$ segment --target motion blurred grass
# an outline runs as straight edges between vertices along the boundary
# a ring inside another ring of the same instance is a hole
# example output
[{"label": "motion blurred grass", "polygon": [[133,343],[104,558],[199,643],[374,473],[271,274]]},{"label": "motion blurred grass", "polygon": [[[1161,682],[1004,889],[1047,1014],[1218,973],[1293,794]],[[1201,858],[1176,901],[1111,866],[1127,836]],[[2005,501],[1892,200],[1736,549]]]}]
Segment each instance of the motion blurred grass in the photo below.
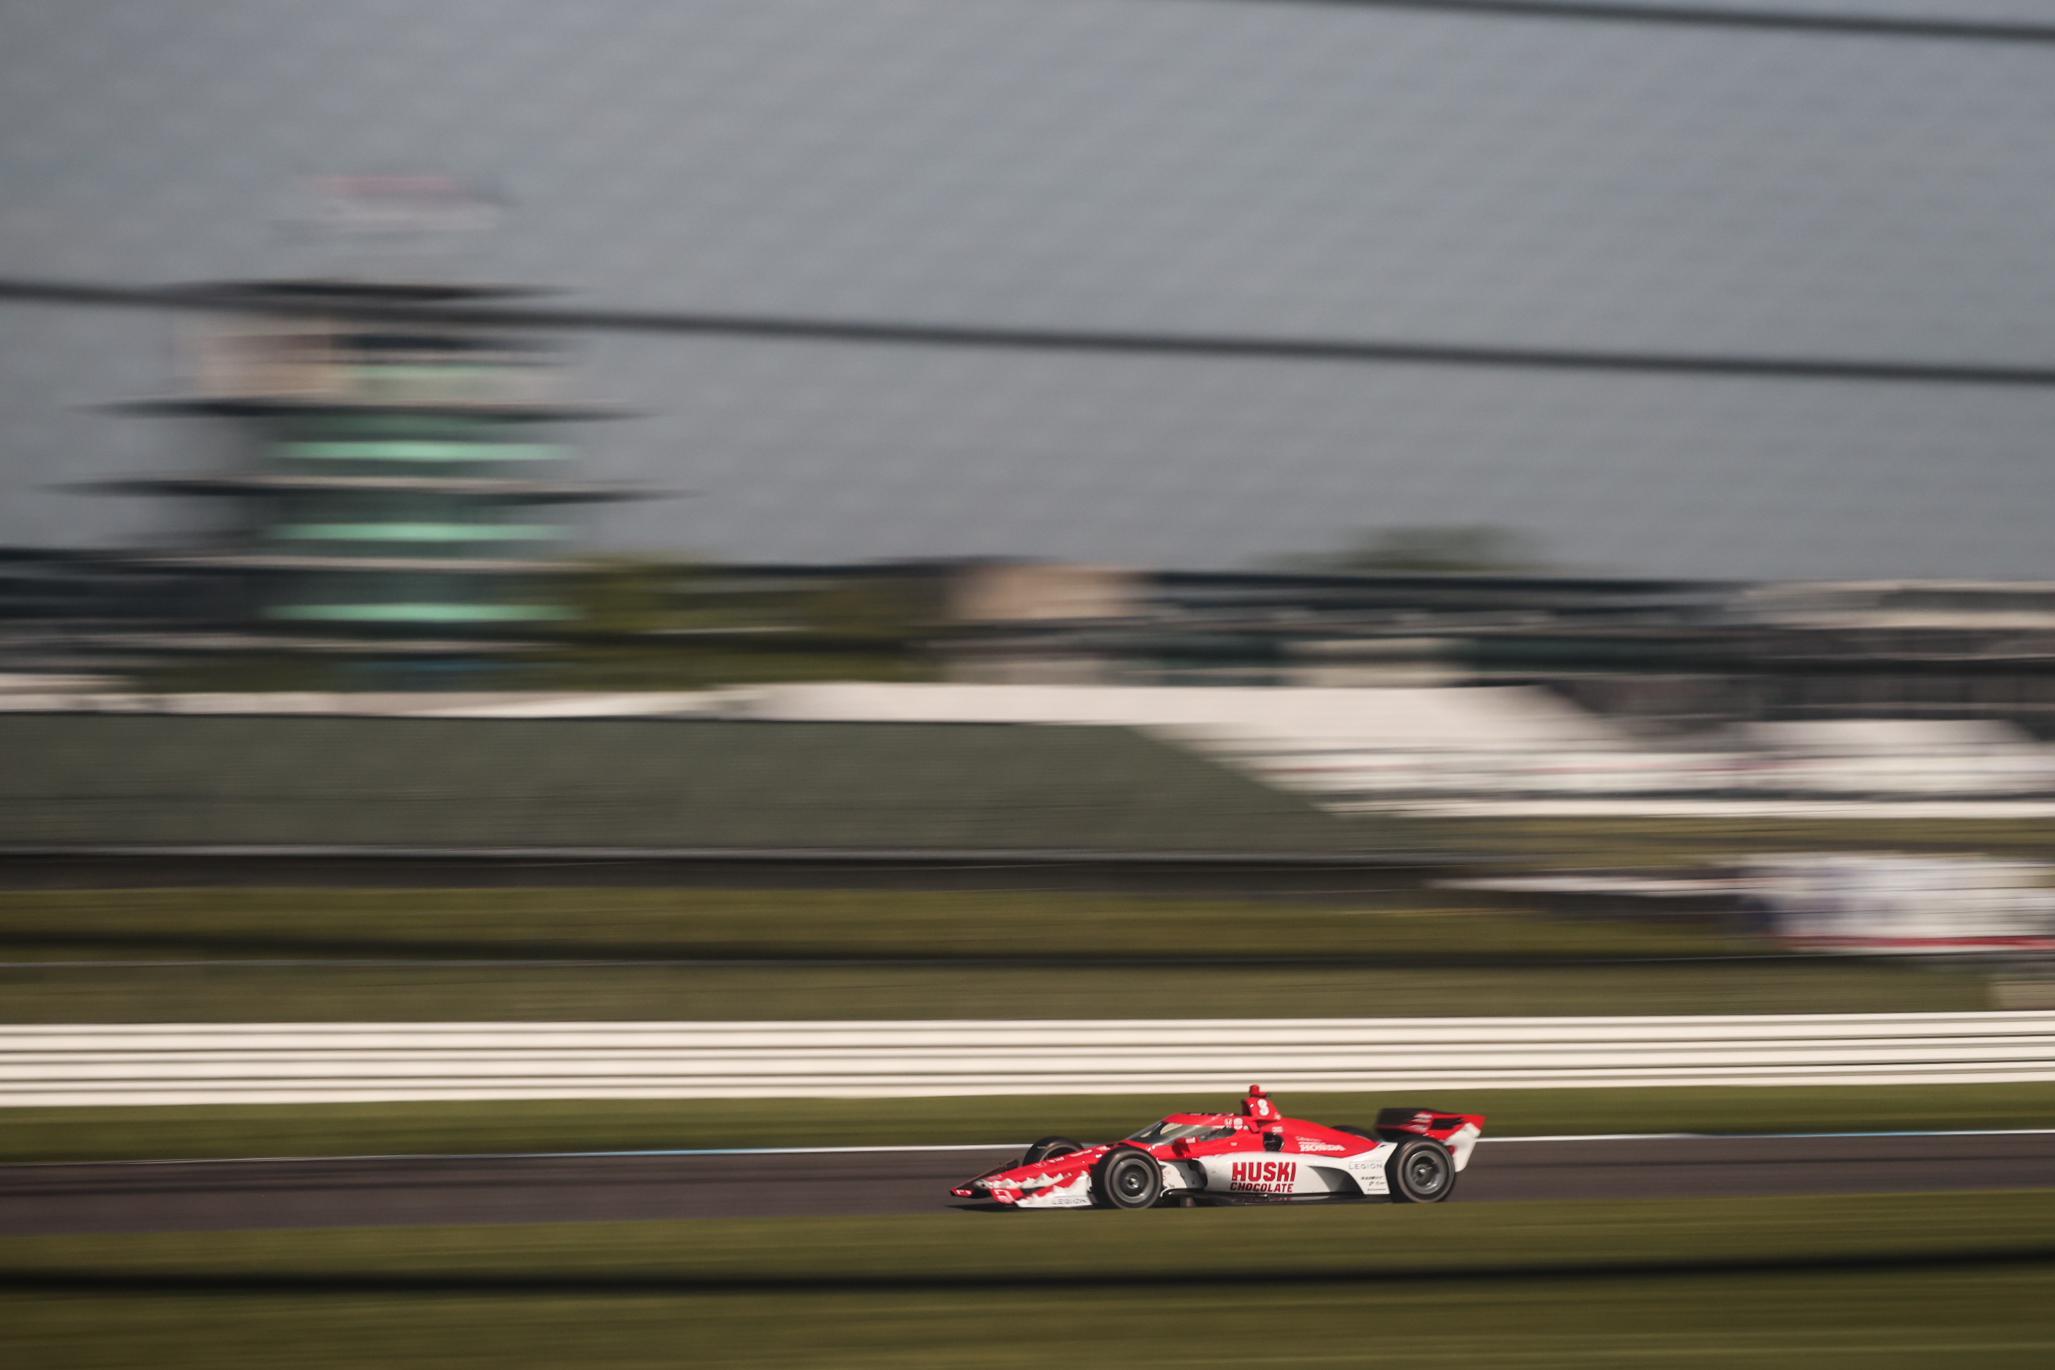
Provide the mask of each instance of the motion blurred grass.
[{"label": "motion blurred grass", "polygon": [[[1017,1144],[1052,1133],[1092,1140],[1124,1135],[1142,1123],[1201,1103],[1189,1094],[1005,1096],[876,1100],[792,1099],[477,1101],[362,1104],[26,1108],[0,1113],[0,1161],[27,1161],[415,1153],[562,1152],[774,1145]],[[1724,1133],[2055,1127],[2055,1083],[1947,1086],[1472,1090],[1428,1091],[1431,1096],[1287,1091],[1281,1101],[1294,1116],[1367,1124],[1381,1106],[1423,1104],[1485,1113],[1491,1137],[1632,1132]]]},{"label": "motion blurred grass", "polygon": [[1974,969],[1765,955],[1766,948],[1689,919],[1665,925],[1527,917],[1420,898],[1319,905],[1213,902],[1081,895],[609,890],[298,890],[14,891],[0,895],[0,1022],[548,1020],[997,1017],[1331,1016],[1594,1013],[1957,1011],[1988,1007],[1989,986]]},{"label": "motion blurred grass", "polygon": [[0,954],[11,960],[183,957],[709,958],[1022,957],[1074,960],[1109,957],[1334,957],[1369,964],[1564,962],[1769,954],[1774,945],[1723,933],[1702,919],[1643,922],[1555,919],[1484,909],[1429,892],[1354,897],[1343,905],[1040,893],[659,889],[232,889],[0,890]]},{"label": "motion blurred grass", "polygon": [[2044,1365],[2055,1352],[2055,1195],[2039,1193],[1312,1210],[924,1217],[38,1238],[0,1242],[0,1347],[11,1364],[46,1366],[660,1365],[1035,1366],[1141,1361],[1200,1366],[1352,1364],[1931,1366],[1941,1356],[1986,1366]]},{"label": "motion blurred grass", "polygon": [[0,1020],[22,1023],[109,1022],[520,1021],[1009,1018],[1315,1017],[1769,1012],[1964,1011],[1990,1007],[1989,987],[1971,971],[1778,961],[1742,968],[1696,965],[1499,969],[922,967],[852,963],[807,965],[412,967],[203,965],[90,969],[0,968]]},{"label": "motion blurred grass", "polygon": [[493,850],[516,856],[539,849],[878,849],[1338,853],[1407,845],[1403,821],[1350,823],[1232,770],[1128,728],[623,719],[470,719],[190,715],[55,714],[0,717],[0,847],[95,846]]}]

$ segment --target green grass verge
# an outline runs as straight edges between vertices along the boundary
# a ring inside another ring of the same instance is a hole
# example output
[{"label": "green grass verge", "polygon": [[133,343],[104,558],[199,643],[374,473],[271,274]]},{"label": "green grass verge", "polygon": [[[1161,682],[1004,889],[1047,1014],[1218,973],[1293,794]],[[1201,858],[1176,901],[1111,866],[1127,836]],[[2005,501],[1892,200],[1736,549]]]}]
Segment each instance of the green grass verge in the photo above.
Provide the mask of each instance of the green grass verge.
[{"label": "green grass verge", "polygon": [[1976,1011],[1991,1006],[1990,984],[1975,972],[1820,960],[1760,963],[1411,970],[1341,967],[930,967],[852,962],[805,965],[271,966],[224,962],[146,967],[17,966],[0,969],[0,1019],[17,1023],[65,1022],[703,1020],[910,1018],[1063,1018],[1444,1016],[1477,1011],[1504,1014]]},{"label": "green grass verge", "polygon": [[[1764,957],[1762,946],[1700,925],[1558,920],[1392,897],[1329,906],[1036,894],[670,890],[229,890],[10,891],[0,895],[1,1019],[17,1022],[855,1018],[872,1017],[1159,1017],[1230,1004],[1237,1016],[1447,1015],[1452,1004],[1489,1005],[1498,1013],[1764,1012],[1955,1011],[1987,1007],[1989,986],[1977,971],[1831,958]],[[1162,964],[1165,955],[1230,964]],[[1284,956],[1312,964],[1262,964]]]},{"label": "green grass verge", "polygon": [[[0,1019],[18,1022],[853,1018],[874,1017],[1190,1017],[1194,1005],[1233,1004],[1236,1014],[1285,1016],[1442,1015],[1454,1004],[1488,1004],[1499,1013],[1766,1012],[1957,1011],[1988,1007],[1990,986],[1976,970],[1764,955],[1769,948],[1690,920],[1662,923],[1554,919],[1486,910],[1414,894],[1315,905],[1040,893],[560,889],[526,890],[351,890],[293,889],[0,891]],[[1152,964],[1167,954],[1241,965]],[[1260,965],[1276,957],[1311,958],[1313,965]]]},{"label": "green grass verge", "polygon": [[1687,919],[1668,923],[1557,919],[1485,910],[1426,892],[1357,897],[1342,905],[1039,893],[607,889],[233,889],[0,890],[0,959],[465,957],[810,959],[904,957],[1079,959],[1133,957],[1328,957],[1366,965],[1532,964],[1770,954],[1777,948]]},{"label": "green grass verge", "polygon": [[[854,1018],[875,1017],[1161,1017],[1229,1003],[1240,1016],[1447,1015],[1451,1004],[1489,1005],[1506,1014],[1616,1013],[1958,1011],[1989,1007],[1990,986],[1977,970],[1764,955],[1766,947],[1690,920],[1662,923],[1550,919],[1401,894],[1328,905],[1042,894],[600,889],[520,890],[172,889],[168,890],[0,891],[0,1019],[18,1022]],[[1164,955],[1244,964],[1161,964]],[[1261,965],[1277,957],[1308,958],[1313,965]]]},{"label": "green grass verge", "polygon": [[11,1364],[40,1366],[449,1365],[1037,1366],[1141,1361],[1198,1366],[1408,1364],[1930,1367],[1939,1358],[1994,1367],[2044,1365],[2054,1353],[2055,1195],[2039,1193],[1797,1199],[984,1217],[954,1214],[875,1219],[33,1238],[0,1242],[0,1346]]},{"label": "green grass verge", "polygon": [[272,846],[530,849],[537,848],[1060,849],[1111,852],[1339,852],[1402,844],[1398,822],[1350,823],[1191,753],[1124,728],[604,719],[542,720],[73,714],[0,718],[0,845]]},{"label": "green grass verge", "polygon": [[[771,1145],[1015,1144],[1052,1133],[1091,1139],[1123,1135],[1143,1122],[1200,1103],[1187,1094],[1018,1096],[876,1100],[510,1101],[365,1104],[31,1108],[8,1111],[0,1131],[0,1161],[91,1160],[241,1156],[614,1150]],[[1282,1101],[1294,1115],[1337,1122],[1368,1122],[1381,1105],[1423,1103],[1485,1113],[1494,1137],[1624,1132],[1748,1132],[2055,1127],[2055,1084],[1940,1086],[1435,1091],[1431,1098],[1339,1093],[1289,1092]]]}]

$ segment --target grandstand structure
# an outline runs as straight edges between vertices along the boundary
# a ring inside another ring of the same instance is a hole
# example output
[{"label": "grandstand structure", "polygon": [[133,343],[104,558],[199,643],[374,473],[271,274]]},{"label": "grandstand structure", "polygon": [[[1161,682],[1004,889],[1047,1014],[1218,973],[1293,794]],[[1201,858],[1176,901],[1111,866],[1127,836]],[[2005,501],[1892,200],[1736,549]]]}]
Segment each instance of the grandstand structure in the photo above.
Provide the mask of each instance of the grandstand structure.
[{"label": "grandstand structure", "polygon": [[1001,682],[1342,686],[1531,685],[1546,688],[1639,732],[1695,733],[1736,723],[1864,718],[1984,719],[2008,723],[2039,735],[2055,734],[2055,582],[1727,582],[1592,576],[1481,574],[1305,574],[1149,571],[1132,574],[1122,610],[1079,619],[1029,613],[955,625],[950,644],[954,679]]},{"label": "grandstand structure", "polygon": [[1315,688],[842,684],[778,686],[732,698],[722,707],[754,717],[794,720],[1110,725],[1144,728],[1338,811],[1520,816],[1830,816],[1843,815],[2055,817],[2055,750],[2006,723],[1901,719],[1727,725],[1681,735],[1638,731],[1535,686]]},{"label": "grandstand structure", "polygon": [[156,712],[189,715],[336,715],[367,718],[665,720],[932,729],[939,748],[977,728],[1138,731],[1333,812],[1516,817],[2055,817],[2055,749],[2011,725],[1985,720],[1878,719],[1734,724],[1683,734],[1642,731],[1533,685],[1333,688],[1231,686],[1011,685],[845,681],[682,691],[301,693],[141,695],[70,690],[0,692],[0,710]]},{"label": "grandstand structure", "polygon": [[[542,601],[507,597],[577,564],[539,557],[523,576],[474,551],[491,540],[466,536],[432,560],[450,594],[432,599],[357,538],[369,520],[280,502],[281,482],[314,502],[394,497],[467,529],[522,531],[538,502],[611,496],[558,478],[291,469],[275,438],[241,471],[151,482],[234,510],[233,528],[210,550],[111,558],[12,559],[0,639],[5,707],[517,717],[728,717],[794,721],[1139,727],[1334,810],[1538,815],[1880,813],[2036,817],[2055,813],[2055,752],[2042,745],[2055,715],[2055,585],[2014,582],[1723,583],[1602,577],[1188,572],[1001,562],[683,567],[667,595],[721,603],[721,628],[620,633],[653,658],[689,662],[719,643],[812,640],[774,620],[796,593],[827,606],[840,586],[893,590],[843,601],[900,605],[866,642],[871,658],[908,665],[894,681],[837,674],[848,655],[819,659],[821,684],[778,684],[735,654],[736,678],[702,677],[685,688],[515,690],[486,674],[461,677],[471,692],[408,693],[433,677],[420,672],[372,678],[369,695],[342,676],[298,694],[193,694],[141,705],[113,679],[117,645],[136,655],[265,641],[368,658],[486,661],[556,631],[559,644],[580,641],[575,627],[505,617]],[[177,632],[134,628],[138,578],[176,568],[182,583],[242,596],[241,621],[221,609]],[[353,399],[281,400],[282,412],[348,416]],[[247,395],[181,401],[246,417]],[[323,536],[295,550],[280,533],[312,528]]]}]

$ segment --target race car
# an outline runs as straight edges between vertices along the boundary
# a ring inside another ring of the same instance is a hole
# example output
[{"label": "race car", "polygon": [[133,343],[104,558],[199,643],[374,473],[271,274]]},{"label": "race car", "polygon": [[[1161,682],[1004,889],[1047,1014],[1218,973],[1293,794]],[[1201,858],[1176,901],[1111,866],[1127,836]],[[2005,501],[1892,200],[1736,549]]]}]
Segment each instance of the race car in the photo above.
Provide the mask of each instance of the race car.
[{"label": "race car", "polygon": [[1018,1208],[1146,1208],[1161,1205],[1381,1200],[1404,1203],[1439,1203],[1449,1198],[1482,1132],[1485,1117],[1426,1108],[1381,1109],[1373,1129],[1327,1125],[1281,1116],[1261,1086],[1251,1086],[1238,1113],[1174,1113],[1116,1142],[1087,1146],[1063,1137],[1046,1137],[1032,1144],[1016,1163],[1001,1166],[952,1188],[952,1197]]}]

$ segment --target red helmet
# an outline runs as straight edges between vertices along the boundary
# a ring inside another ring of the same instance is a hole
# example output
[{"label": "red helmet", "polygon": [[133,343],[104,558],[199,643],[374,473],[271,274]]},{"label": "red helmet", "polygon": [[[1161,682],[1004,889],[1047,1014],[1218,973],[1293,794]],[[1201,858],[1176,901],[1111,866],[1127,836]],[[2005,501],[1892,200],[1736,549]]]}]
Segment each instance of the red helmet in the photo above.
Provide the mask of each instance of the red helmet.
[{"label": "red helmet", "polygon": [[1241,1116],[1267,1121],[1276,1119],[1278,1115],[1270,1099],[1260,1085],[1252,1084],[1241,1105]]}]

